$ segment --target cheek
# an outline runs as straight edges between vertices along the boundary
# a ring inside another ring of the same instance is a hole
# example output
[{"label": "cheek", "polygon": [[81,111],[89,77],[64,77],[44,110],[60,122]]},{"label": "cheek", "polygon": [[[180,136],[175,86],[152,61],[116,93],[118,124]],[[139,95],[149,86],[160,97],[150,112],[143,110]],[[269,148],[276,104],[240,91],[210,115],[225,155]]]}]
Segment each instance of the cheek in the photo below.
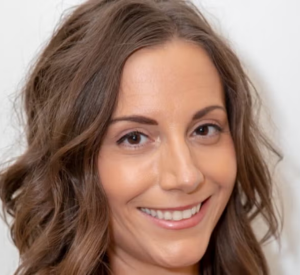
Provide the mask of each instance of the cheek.
[{"label": "cheek", "polygon": [[207,180],[222,189],[230,191],[233,187],[235,182],[237,173],[237,169],[236,156],[233,143],[230,139],[225,142],[219,146],[214,148],[207,148],[203,150],[199,153],[198,158],[199,169],[201,170]]},{"label": "cheek", "polygon": [[[208,152],[202,152],[202,158],[205,158],[205,162],[202,161],[200,165],[203,173],[205,174],[207,186],[213,191],[213,196],[210,204],[214,206],[210,208],[209,219],[210,219],[211,231],[215,227],[227,204],[230,197],[236,181],[237,171],[236,152],[235,154],[234,146],[232,141],[228,141],[220,147],[212,149]],[[199,157],[199,164],[200,162],[200,155]]]},{"label": "cheek", "polygon": [[153,162],[151,158],[139,157],[129,157],[125,155],[116,155],[110,154],[106,156],[105,152],[100,155],[98,162],[98,169],[101,183],[106,193],[111,207],[123,205],[130,202],[143,193],[152,186],[155,181]]}]

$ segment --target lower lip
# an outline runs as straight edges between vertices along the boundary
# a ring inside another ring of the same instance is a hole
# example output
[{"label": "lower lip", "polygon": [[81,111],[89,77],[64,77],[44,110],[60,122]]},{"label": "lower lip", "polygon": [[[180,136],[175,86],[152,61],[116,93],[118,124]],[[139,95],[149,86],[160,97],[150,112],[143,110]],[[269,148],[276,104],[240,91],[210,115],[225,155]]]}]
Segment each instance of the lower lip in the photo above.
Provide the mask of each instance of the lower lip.
[{"label": "lower lip", "polygon": [[152,216],[141,211],[140,212],[149,219],[157,225],[163,228],[175,230],[187,229],[188,228],[194,227],[198,224],[200,223],[204,216],[208,207],[210,200],[210,198],[209,198],[203,202],[199,212],[190,218],[178,221],[164,220],[156,218]]}]

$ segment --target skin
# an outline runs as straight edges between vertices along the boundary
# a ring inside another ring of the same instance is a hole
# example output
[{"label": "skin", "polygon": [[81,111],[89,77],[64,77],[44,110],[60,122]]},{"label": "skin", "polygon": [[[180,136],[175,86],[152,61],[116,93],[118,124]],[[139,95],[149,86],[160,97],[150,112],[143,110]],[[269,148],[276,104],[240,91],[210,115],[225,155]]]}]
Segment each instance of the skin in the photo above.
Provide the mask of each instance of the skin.
[{"label": "skin", "polygon": [[[101,182],[107,195],[111,211],[111,226],[112,244],[109,251],[110,264],[114,275],[152,274],[169,275],[198,274],[198,263],[206,251],[212,232],[225,208],[233,189],[237,173],[236,157],[227,117],[224,100],[224,94],[218,72],[204,50],[197,45],[177,39],[160,46],[142,49],[134,53],[127,61],[124,68],[118,102],[109,127],[99,152],[98,168]],[[138,209],[142,207],[161,209],[185,206],[202,201],[211,196],[210,203],[201,222],[194,227],[178,230],[161,228]],[[122,120],[112,121],[120,118],[135,115],[142,116],[156,121],[157,125],[151,125],[140,122]],[[193,120],[194,114],[209,106],[220,106],[208,112],[203,117]],[[137,131],[141,133],[120,139],[129,133]],[[218,131],[219,126],[222,130]]]}]

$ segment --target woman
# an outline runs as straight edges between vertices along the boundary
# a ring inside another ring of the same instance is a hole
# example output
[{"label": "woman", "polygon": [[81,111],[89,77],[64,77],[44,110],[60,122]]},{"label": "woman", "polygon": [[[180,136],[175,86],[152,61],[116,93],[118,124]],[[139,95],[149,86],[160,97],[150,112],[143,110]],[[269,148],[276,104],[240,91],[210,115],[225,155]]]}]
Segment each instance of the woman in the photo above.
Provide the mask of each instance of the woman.
[{"label": "woman", "polygon": [[21,256],[21,263],[15,274],[23,275],[36,274],[131,274],[231,274],[270,274],[259,242],[252,233],[251,222],[258,214],[263,216],[269,229],[263,241],[273,235],[277,237],[278,227],[271,199],[272,186],[269,171],[262,155],[262,146],[277,154],[257,128],[253,118],[253,96],[250,92],[250,83],[235,55],[226,44],[212,29],[199,11],[190,3],[178,0],[91,0],[78,7],[56,32],[33,69],[23,91],[24,104],[26,113],[27,150],[1,174],[0,189],[4,211],[13,217],[12,236]]}]

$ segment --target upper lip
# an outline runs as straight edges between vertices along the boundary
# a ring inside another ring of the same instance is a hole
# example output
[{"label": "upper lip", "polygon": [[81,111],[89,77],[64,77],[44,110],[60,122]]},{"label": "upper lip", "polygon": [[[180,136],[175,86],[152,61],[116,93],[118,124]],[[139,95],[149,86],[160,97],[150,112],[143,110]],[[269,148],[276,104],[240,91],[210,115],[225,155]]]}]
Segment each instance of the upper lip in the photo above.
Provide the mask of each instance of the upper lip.
[{"label": "upper lip", "polygon": [[140,207],[142,208],[146,208],[155,210],[170,211],[181,211],[192,208],[193,207],[198,205],[199,204],[204,202],[210,198],[210,196],[205,199],[201,201],[199,201],[195,203],[184,206],[174,207],[160,207],[162,208],[154,207]]}]

